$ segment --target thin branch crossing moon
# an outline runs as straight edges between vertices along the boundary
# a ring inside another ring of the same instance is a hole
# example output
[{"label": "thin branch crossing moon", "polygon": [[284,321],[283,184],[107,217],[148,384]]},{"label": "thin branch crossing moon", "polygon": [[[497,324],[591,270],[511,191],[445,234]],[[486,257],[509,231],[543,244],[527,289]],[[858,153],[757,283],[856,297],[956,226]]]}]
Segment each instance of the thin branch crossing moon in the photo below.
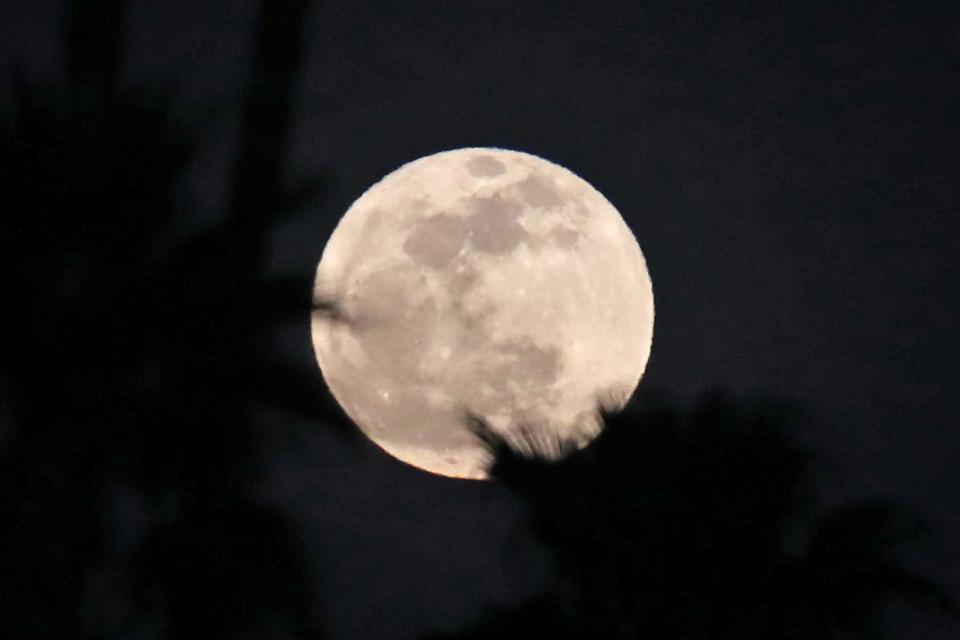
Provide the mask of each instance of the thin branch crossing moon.
[{"label": "thin branch crossing moon", "polygon": [[562,167],[530,154],[493,148],[466,148],[431,155],[404,165],[367,190],[346,212],[326,245],[316,274],[315,299],[335,301],[341,317],[315,311],[312,321],[313,344],[320,369],[335,398],[368,437],[398,459],[439,475],[483,479],[487,460],[484,447],[471,432],[465,415],[477,415],[510,440],[522,428],[547,443],[561,438],[585,445],[599,432],[595,410],[599,401],[623,405],[633,392],[644,371],[650,353],[654,313],[651,281],[637,241],[617,210],[587,182]]}]

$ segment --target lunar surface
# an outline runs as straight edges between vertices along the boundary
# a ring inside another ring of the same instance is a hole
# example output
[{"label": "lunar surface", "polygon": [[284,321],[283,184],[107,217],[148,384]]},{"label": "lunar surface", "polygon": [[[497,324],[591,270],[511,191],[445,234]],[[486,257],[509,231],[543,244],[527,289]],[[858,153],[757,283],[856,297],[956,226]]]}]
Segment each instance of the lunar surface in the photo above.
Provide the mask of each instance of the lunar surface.
[{"label": "lunar surface", "polygon": [[343,216],[322,253],[315,284],[315,299],[335,302],[341,312],[334,318],[317,312],[312,319],[312,342],[321,371],[335,398],[368,437],[394,457],[433,473],[460,478],[484,478],[489,454],[467,426],[466,414],[481,417],[510,441],[520,444],[531,436],[547,444],[562,439],[583,447],[598,433],[597,402],[615,406],[625,404],[644,372],[651,346],[654,313],[651,281],[638,243],[616,209],[587,182],[560,166],[526,153],[490,148],[466,148],[435,154],[404,165],[367,190]]}]

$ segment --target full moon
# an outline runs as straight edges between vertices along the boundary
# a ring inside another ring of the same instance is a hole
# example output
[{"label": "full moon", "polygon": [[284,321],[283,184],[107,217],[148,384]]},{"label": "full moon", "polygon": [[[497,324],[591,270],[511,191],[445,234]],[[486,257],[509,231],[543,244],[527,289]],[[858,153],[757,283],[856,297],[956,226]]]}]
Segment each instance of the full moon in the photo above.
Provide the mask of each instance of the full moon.
[{"label": "full moon", "polygon": [[405,164],[368,189],[344,214],[325,247],[317,270],[314,297],[336,303],[337,316],[315,312],[311,324],[316,359],[333,395],[360,429],[378,446],[400,460],[433,473],[460,478],[485,478],[489,454],[469,428],[467,415],[480,417],[510,442],[538,441],[548,445],[542,454],[561,455],[548,446],[561,440],[583,447],[599,433],[598,404],[617,409],[629,399],[644,372],[651,348],[654,312],[651,281],[638,243],[618,211],[591,185],[563,167],[527,153],[493,148],[465,148],[434,154]]}]

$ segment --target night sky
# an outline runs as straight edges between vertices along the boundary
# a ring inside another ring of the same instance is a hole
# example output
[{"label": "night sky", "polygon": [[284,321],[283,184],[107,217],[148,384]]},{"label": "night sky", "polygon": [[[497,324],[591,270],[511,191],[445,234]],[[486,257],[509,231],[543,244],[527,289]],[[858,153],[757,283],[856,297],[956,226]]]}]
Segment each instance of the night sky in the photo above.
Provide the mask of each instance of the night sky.
[{"label": "night sky", "polygon": [[[619,209],[641,245],[654,282],[656,317],[652,356],[641,388],[688,401],[709,387],[788,399],[804,410],[800,439],[814,450],[824,502],[883,495],[921,512],[933,530],[915,565],[960,590],[960,482],[959,305],[960,207],[960,22],[956,3],[850,2],[756,3],[598,3],[554,1],[379,3],[358,1],[316,4],[309,20],[289,166],[290,181],[319,173],[326,179],[325,193],[272,239],[275,270],[310,274],[338,218],[367,187],[404,162],[438,151],[467,146],[497,146],[530,152],[567,167],[591,183]],[[364,441],[317,429],[267,452],[272,470],[262,492],[292,514],[316,559],[326,621],[333,639],[389,639],[469,622],[487,602],[512,602],[536,591],[542,577],[536,554],[522,527],[519,506],[495,484],[443,479],[408,468]],[[184,118],[215,114],[181,197],[202,226],[222,204],[257,3],[201,1],[129,4],[126,86],[170,86]],[[60,59],[61,2],[10,0],[0,12],[0,57],[32,77],[55,79]],[[956,625],[898,611],[891,621],[893,638],[955,638]],[[313,361],[307,318],[278,337],[277,348],[301,362]]]}]

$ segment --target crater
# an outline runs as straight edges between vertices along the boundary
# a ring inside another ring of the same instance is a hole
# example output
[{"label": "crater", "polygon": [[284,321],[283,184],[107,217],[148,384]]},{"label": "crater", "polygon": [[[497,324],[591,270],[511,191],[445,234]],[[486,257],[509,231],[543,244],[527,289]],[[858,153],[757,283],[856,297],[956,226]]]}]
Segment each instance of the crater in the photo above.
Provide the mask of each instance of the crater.
[{"label": "crater", "polygon": [[512,251],[529,236],[527,232],[518,224],[517,219],[522,211],[519,203],[506,199],[499,194],[484,198],[472,198],[469,203],[472,213],[467,219],[468,235],[474,248],[479,251],[492,254],[506,254]]},{"label": "crater", "polygon": [[414,226],[403,245],[403,250],[416,262],[435,269],[440,269],[447,265],[460,251],[464,244],[467,234],[467,230],[462,220],[452,216],[442,214],[419,220]]},{"label": "crater", "polygon": [[556,245],[566,248],[573,246],[577,241],[580,235],[576,230],[563,226],[559,225],[554,227],[553,227],[549,233],[549,239]]},{"label": "crater", "polygon": [[527,178],[517,184],[520,195],[528,204],[535,207],[550,208],[562,206],[564,201],[561,191],[548,177],[533,171]]},{"label": "crater", "polygon": [[465,265],[461,265],[451,274],[447,284],[447,289],[450,295],[455,301],[459,301],[466,293],[478,280],[478,275],[476,270]]},{"label": "crater", "polygon": [[476,177],[491,178],[505,173],[505,165],[501,162],[491,156],[484,155],[474,157],[467,161],[466,165],[469,173]]}]

